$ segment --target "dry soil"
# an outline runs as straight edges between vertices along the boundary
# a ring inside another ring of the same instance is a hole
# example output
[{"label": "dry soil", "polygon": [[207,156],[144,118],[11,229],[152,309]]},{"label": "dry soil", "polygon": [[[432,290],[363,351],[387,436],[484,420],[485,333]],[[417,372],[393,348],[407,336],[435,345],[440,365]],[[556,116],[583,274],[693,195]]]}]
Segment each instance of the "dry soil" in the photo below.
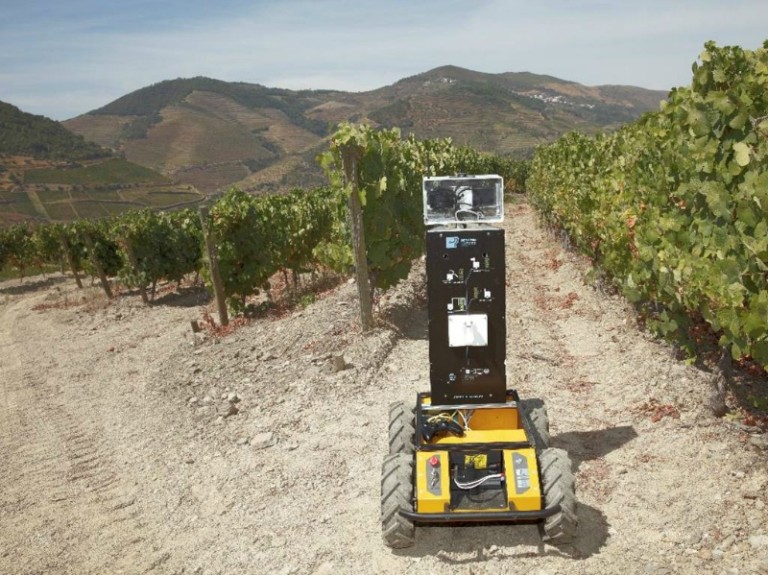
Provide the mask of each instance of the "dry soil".
[{"label": "dry soil", "polygon": [[189,322],[214,309],[199,287],[167,292],[147,307],[132,293],[108,302],[95,287],[77,290],[69,277],[38,278],[0,283],[0,573],[9,574],[441,574],[737,574],[768,573],[765,452],[706,408],[713,376],[676,359],[675,350],[638,329],[632,310],[620,299],[585,283],[586,264],[539,226],[531,208],[523,202],[507,210],[507,277],[508,383],[526,397],[543,397],[549,409],[553,445],[569,450],[577,480],[580,528],[574,546],[543,545],[536,525],[419,527],[413,548],[392,552],[380,538],[380,466],[386,450],[387,405],[395,400],[414,401],[416,392],[429,389],[423,263],[417,265],[409,279],[380,300],[380,328],[363,336],[357,324],[355,286],[347,282],[318,296],[310,305],[256,319],[225,336],[192,333]]}]

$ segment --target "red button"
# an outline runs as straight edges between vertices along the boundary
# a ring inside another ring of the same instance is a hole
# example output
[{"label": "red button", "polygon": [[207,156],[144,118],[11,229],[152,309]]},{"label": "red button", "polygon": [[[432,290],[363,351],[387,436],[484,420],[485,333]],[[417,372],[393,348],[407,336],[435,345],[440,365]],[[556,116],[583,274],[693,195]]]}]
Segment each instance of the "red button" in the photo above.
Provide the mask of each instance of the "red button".
[{"label": "red button", "polygon": [[434,455],[434,457],[433,455],[429,461],[429,462],[432,467],[438,467],[440,464],[440,459],[438,456]]}]

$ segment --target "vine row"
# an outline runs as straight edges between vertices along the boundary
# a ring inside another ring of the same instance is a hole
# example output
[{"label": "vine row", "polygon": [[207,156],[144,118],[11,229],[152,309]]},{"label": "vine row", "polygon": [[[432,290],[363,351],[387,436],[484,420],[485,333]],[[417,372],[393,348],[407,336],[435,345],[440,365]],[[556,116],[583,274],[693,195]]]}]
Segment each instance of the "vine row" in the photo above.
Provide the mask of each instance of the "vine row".
[{"label": "vine row", "polygon": [[[354,265],[350,243],[349,220],[339,158],[333,146],[318,159],[330,179],[330,187],[308,190],[298,189],[283,195],[253,196],[233,188],[210,207],[208,219],[203,223],[196,211],[158,212],[147,210],[126,213],[111,219],[31,226],[23,224],[0,230],[0,268],[14,268],[23,276],[28,269],[54,265],[69,268],[78,281],[80,272],[104,278],[118,278],[126,287],[139,289],[146,301],[145,289],[153,293],[159,281],[178,281],[189,273],[200,273],[210,288],[214,282],[205,258],[203,224],[216,245],[219,271],[228,308],[237,313],[244,311],[248,297],[268,288],[269,278],[282,269],[299,273],[323,266],[345,273]],[[364,197],[364,221],[368,240],[367,256],[372,272],[372,287],[387,288],[406,276],[412,261],[423,252],[421,180],[423,176],[464,173],[498,173],[504,176],[510,190],[522,191],[528,163],[484,154],[465,147],[455,147],[449,139],[417,141],[412,135],[403,139],[397,129],[377,131],[367,126],[341,125],[335,138],[349,129],[365,134],[368,142],[359,165],[360,192]],[[109,295],[109,280],[101,279]]]},{"label": "vine row", "polygon": [[673,89],[659,110],[612,134],[593,137],[572,133],[536,151],[527,190],[546,222],[564,231],[576,246],[591,257],[626,297],[642,306],[650,322],[661,334],[674,338],[695,354],[700,333],[697,326],[708,325],[734,359],[751,358],[768,368],[768,42],[754,52],[737,47],[719,47],[710,41],[694,65],[691,86]]}]

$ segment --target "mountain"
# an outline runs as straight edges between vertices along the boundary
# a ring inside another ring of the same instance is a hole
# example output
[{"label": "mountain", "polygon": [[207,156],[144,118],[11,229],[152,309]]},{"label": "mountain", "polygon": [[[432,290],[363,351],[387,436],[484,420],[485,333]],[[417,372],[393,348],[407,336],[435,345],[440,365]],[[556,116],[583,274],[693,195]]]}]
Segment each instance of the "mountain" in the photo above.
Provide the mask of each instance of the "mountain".
[{"label": "mountain", "polygon": [[26,113],[11,104],[0,101],[0,154],[29,156],[39,159],[59,160],[64,159],[71,160],[92,159],[110,156],[111,152],[92,142],[87,142],[82,135],[75,134],[57,122],[43,116]]},{"label": "mountain", "polygon": [[376,108],[366,112],[369,117],[384,126],[400,125],[422,137],[452,137],[456,142],[494,153],[511,154],[529,151],[537,145],[551,141],[568,131],[576,129],[590,133],[613,129],[624,123],[631,122],[644,112],[658,108],[666,94],[637,88],[589,87],[551,77],[526,73],[484,74],[452,66],[446,66],[406,79],[371,93]]},{"label": "mountain", "polygon": [[203,77],[165,81],[133,92],[101,108],[64,122],[70,130],[124,154],[129,159],[210,193],[233,184],[250,191],[270,191],[288,187],[325,183],[313,158],[326,147],[328,135],[340,121],[366,121],[380,127],[397,127],[420,138],[452,137],[455,142],[493,153],[524,155],[540,144],[551,141],[574,128],[589,133],[611,130],[657,108],[667,93],[626,86],[589,87],[556,78],[528,73],[487,74],[446,65],[372,91],[355,93],[329,90],[292,91],[253,84],[224,82]]},{"label": "mountain", "polygon": [[26,221],[66,221],[79,218],[100,218],[135,208],[150,207],[164,209],[198,203],[204,196],[188,184],[179,185],[168,177],[149,168],[129,161],[109,150],[72,132],[59,123],[45,117],[26,113],[11,104],[0,102],[0,226]]}]

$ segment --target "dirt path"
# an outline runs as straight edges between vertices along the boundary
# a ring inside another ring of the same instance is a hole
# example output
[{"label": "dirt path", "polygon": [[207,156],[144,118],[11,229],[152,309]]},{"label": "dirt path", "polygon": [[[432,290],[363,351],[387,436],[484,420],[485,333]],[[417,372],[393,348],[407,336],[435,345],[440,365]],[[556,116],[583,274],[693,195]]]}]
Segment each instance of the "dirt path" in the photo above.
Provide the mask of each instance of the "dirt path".
[{"label": "dirt path", "polygon": [[[670,348],[639,332],[623,302],[584,285],[585,266],[539,228],[528,205],[508,209],[508,382],[525,397],[542,397],[548,405],[554,445],[570,451],[577,477],[580,529],[575,545],[563,549],[541,544],[536,526],[418,527],[415,547],[395,553],[383,546],[379,532],[379,472],[386,445],[386,405],[395,400],[413,401],[417,391],[429,388],[423,279],[419,272],[382,301],[390,325],[362,338],[356,327],[354,286],[344,284],[283,318],[261,318],[221,340],[192,334],[188,320],[201,317],[207,304],[194,289],[167,295],[148,309],[133,295],[108,303],[94,290],[77,291],[67,282],[0,284],[0,573],[357,574],[365,573],[418,574],[563,574],[768,573],[765,454],[744,443],[705,409],[709,376],[674,359]],[[343,353],[347,368],[334,371],[334,357]]]},{"label": "dirt path", "polygon": [[[0,389],[0,448],[3,463],[0,473],[0,524],[0,571],[7,573],[119,573],[141,573],[164,563],[170,554],[153,540],[158,529],[148,520],[141,489],[137,487],[136,468],[154,456],[144,451],[148,440],[142,411],[146,409],[140,356],[115,362],[105,358],[109,348],[104,339],[124,343],[128,349],[139,334],[118,333],[107,324],[90,327],[95,311],[33,312],[30,306],[60,296],[56,292],[15,299],[0,307],[0,338],[2,383]],[[158,320],[148,315],[143,321],[145,330]],[[87,295],[90,302],[98,302],[100,298],[92,292]]]}]

